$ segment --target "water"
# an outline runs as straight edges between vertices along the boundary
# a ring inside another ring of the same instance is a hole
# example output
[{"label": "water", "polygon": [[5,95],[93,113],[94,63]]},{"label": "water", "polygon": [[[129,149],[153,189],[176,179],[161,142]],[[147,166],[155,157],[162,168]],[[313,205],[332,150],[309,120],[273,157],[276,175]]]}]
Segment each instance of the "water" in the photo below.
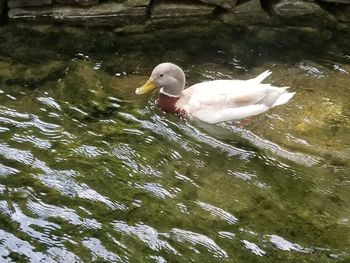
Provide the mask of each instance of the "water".
[{"label": "water", "polygon": [[[74,44],[65,31],[46,36],[40,27],[32,31],[18,27],[8,27],[2,32],[9,41],[1,44],[0,65],[0,262],[293,262],[348,262],[350,258],[350,145],[350,102],[350,54],[333,50],[315,54],[304,53],[291,48],[283,52],[251,46],[238,53],[216,48],[200,50],[200,55],[189,48],[160,49],[135,46],[132,53],[119,43],[109,42],[113,35],[103,38],[93,38]],[[289,87],[298,93],[291,102],[254,118],[250,123],[230,122],[218,125],[189,122],[161,112],[156,106],[156,95],[136,96],[133,91],[146,80],[151,70],[157,63],[166,60],[174,61],[185,68],[189,85],[205,79],[231,78],[248,79],[269,68],[273,73],[268,82]],[[85,38],[84,31],[72,32]]]}]

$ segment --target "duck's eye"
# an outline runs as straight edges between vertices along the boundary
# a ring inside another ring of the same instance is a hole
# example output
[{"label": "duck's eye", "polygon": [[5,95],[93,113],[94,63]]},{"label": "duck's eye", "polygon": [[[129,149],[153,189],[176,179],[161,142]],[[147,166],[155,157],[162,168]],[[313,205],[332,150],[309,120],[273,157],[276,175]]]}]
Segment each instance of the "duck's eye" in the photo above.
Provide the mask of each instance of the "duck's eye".
[{"label": "duck's eye", "polygon": [[165,74],[160,74],[160,77],[163,77],[164,75]]}]

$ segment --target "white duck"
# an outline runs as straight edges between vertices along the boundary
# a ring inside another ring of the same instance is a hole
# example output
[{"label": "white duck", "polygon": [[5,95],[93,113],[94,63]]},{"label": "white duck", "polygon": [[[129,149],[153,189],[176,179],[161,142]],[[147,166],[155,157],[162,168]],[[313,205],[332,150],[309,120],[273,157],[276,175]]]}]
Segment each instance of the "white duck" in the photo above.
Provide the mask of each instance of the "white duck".
[{"label": "white duck", "polygon": [[287,103],[294,95],[294,92],[287,92],[288,87],[276,87],[269,84],[261,84],[262,81],[272,73],[268,70],[262,73],[255,78],[247,80],[216,80],[203,82],[195,84],[185,90],[185,75],[182,69],[177,65],[170,63],[162,63],[155,67],[148,81],[141,87],[135,90],[136,94],[143,94],[156,88],[160,88],[158,101],[160,108],[167,112],[180,114],[186,117],[199,119],[208,123],[218,123],[231,120],[236,120],[257,115],[264,112],[273,107]]}]

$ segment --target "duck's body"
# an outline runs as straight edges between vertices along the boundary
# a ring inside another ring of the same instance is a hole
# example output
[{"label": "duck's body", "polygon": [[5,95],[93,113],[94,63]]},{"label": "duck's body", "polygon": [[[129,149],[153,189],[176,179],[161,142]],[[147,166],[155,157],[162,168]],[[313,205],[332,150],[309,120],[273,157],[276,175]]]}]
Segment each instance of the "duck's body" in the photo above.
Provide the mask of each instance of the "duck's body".
[{"label": "duck's body", "polygon": [[252,80],[217,80],[198,83],[184,90],[185,80],[183,71],[176,65],[169,63],[162,63],[155,68],[149,81],[142,87],[136,90],[136,94],[142,94],[156,87],[160,87],[159,98],[159,105],[165,112],[177,113],[190,118],[196,118],[209,123],[217,123],[232,120],[236,120],[241,119],[259,114],[273,107],[286,103],[293,97],[294,93],[287,92],[287,87],[275,87],[268,84],[261,84],[262,81],[272,73],[267,70]]}]

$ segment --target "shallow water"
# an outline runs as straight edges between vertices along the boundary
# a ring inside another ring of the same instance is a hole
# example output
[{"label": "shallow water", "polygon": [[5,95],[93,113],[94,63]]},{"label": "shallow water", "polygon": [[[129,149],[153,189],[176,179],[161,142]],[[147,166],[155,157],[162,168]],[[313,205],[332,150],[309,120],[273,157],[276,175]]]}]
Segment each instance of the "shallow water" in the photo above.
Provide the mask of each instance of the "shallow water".
[{"label": "shallow water", "polygon": [[[37,43],[34,35],[0,53],[0,261],[9,262],[311,262],[348,262],[350,258],[350,120],[350,54],[333,51],[311,56],[301,52],[291,57],[292,49],[272,57],[268,51],[252,64],[252,56],[259,56],[260,48],[249,54],[238,54],[214,49],[202,56],[187,50],[159,54],[150,56],[141,52],[127,54],[108,49],[85,53],[83,49],[57,50],[64,37],[52,47]],[[282,86],[290,86],[297,94],[290,103],[255,117],[250,123],[232,122],[216,125],[185,121],[157,109],[155,94],[136,96],[133,90],[147,79],[150,71],[158,61],[172,60],[184,67],[189,85],[202,80],[225,78],[248,79],[269,68],[273,73],[268,82]],[[28,45],[31,37],[35,46]],[[17,37],[19,32],[10,28]]]}]

